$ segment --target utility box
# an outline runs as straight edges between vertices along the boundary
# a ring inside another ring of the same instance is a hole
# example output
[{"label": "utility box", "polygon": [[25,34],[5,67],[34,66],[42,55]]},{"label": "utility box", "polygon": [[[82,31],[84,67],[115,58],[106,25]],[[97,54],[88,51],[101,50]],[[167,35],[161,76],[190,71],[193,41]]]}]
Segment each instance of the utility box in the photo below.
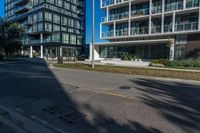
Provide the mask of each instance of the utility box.
[{"label": "utility box", "polygon": [[58,59],[58,64],[63,64],[63,57],[59,56]]}]

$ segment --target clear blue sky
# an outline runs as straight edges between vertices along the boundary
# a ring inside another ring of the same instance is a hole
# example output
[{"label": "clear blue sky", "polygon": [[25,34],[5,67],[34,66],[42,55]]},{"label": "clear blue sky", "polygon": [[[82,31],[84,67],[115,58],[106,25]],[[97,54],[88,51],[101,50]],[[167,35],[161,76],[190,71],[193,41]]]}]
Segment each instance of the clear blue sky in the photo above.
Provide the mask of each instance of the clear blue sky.
[{"label": "clear blue sky", "polygon": [[[91,17],[92,19],[92,0],[86,0],[87,3],[85,4],[87,4],[86,9],[86,43],[90,43],[91,41],[91,34],[92,30],[91,29],[92,21]],[[104,14],[100,9],[100,0],[95,0],[95,16],[96,14],[95,21],[95,42],[99,42],[103,40],[100,40],[99,29],[100,31],[100,24],[99,26],[101,19],[101,18]],[[0,0],[0,15],[1,17],[4,16],[4,0]]]}]

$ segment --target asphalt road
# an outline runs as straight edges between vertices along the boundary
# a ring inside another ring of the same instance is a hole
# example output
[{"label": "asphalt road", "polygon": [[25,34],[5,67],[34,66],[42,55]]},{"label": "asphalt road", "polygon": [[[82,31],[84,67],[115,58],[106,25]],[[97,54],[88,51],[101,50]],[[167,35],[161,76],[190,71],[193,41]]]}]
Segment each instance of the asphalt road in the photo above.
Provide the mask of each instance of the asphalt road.
[{"label": "asphalt road", "polygon": [[[130,133],[200,133],[200,83],[181,80],[163,80],[163,79],[138,76],[116,74],[95,72],[83,71],[76,70],[50,69],[43,60],[35,59],[27,60],[5,64],[0,64],[0,104],[7,107],[44,126],[56,133]],[[74,110],[70,115],[69,110]],[[48,110],[54,108],[53,112]],[[40,130],[38,127],[38,133]]]}]

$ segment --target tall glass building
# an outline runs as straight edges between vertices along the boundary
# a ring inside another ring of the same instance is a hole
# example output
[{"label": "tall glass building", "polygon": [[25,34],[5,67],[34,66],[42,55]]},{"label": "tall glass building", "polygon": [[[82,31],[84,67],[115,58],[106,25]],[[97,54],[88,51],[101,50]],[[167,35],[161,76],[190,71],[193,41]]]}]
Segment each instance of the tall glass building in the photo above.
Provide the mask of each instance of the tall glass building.
[{"label": "tall glass building", "polygon": [[5,18],[10,21],[18,22],[23,25],[25,30],[25,34],[23,39],[24,49],[30,50],[30,56],[33,57],[33,51],[37,51],[40,55],[41,58],[46,57],[55,57],[62,56],[70,59],[76,57],[80,54],[83,47],[85,43],[85,10],[86,0],[5,0]]},{"label": "tall glass building", "polygon": [[103,16],[100,25],[100,38],[108,41],[109,42],[97,43],[95,46],[95,59],[115,58],[119,58],[125,54],[131,54],[136,56],[142,59],[159,59],[159,58],[172,60],[177,59],[185,58],[187,52],[191,51],[196,48],[200,48],[200,0],[100,0],[100,4],[101,9],[105,12],[105,16]]}]

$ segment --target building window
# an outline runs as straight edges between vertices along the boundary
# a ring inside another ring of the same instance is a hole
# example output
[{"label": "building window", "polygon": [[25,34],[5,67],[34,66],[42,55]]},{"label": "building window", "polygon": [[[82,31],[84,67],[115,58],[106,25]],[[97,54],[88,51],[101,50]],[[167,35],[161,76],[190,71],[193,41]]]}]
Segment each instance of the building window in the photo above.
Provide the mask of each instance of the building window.
[{"label": "building window", "polygon": [[70,44],[69,43],[69,34],[65,33],[63,33],[62,36],[62,43]]},{"label": "building window", "polygon": [[55,4],[58,6],[61,6],[62,8],[62,0],[55,0]]},{"label": "building window", "polygon": [[46,12],[45,13],[45,20],[48,21],[52,22],[52,13]]},{"label": "building window", "polygon": [[43,31],[43,23],[38,23],[38,31]]},{"label": "building window", "polygon": [[55,25],[54,23],[53,27],[53,31],[60,31],[60,26],[59,25]]},{"label": "building window", "polygon": [[45,1],[53,4],[54,4],[54,0],[47,0]]},{"label": "building window", "polygon": [[55,42],[60,42],[60,34],[58,32],[57,34],[53,34],[52,37],[52,41]]},{"label": "building window", "polygon": [[74,35],[70,35],[70,44],[75,45],[76,43],[76,36]]},{"label": "building window", "polygon": [[38,14],[38,20],[36,21],[42,21],[43,19],[43,14],[44,13],[40,12]]},{"label": "building window", "polygon": [[56,23],[60,24],[60,16],[56,15],[58,14],[53,14],[53,19],[55,24]]},{"label": "building window", "polygon": [[45,23],[45,31],[47,31],[51,32],[52,30],[52,24],[50,23]]}]

